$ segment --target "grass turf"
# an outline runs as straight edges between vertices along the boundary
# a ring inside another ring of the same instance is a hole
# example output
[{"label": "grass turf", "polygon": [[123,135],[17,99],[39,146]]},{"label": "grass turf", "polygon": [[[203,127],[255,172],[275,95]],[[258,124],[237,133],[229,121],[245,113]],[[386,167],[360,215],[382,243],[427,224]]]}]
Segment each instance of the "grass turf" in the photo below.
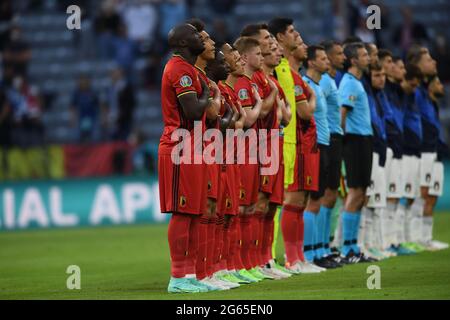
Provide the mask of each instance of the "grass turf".
[{"label": "grass turf", "polygon": [[[376,263],[381,269],[381,290],[367,290],[366,281],[369,276],[366,272],[368,264],[353,265],[319,274],[294,276],[286,280],[274,281],[266,281],[223,292],[215,292],[196,294],[168,294],[166,290],[169,274],[169,256],[166,235],[167,225],[140,225],[82,229],[25,231],[0,233],[0,299],[213,299],[450,299],[450,249],[437,252],[427,252],[412,256],[397,257]],[[435,216],[435,234],[437,239],[450,243],[450,214],[441,213]],[[81,269],[81,290],[67,290],[66,285],[67,276],[66,270],[69,265],[78,265]],[[278,242],[278,252],[283,253],[281,235]]]}]

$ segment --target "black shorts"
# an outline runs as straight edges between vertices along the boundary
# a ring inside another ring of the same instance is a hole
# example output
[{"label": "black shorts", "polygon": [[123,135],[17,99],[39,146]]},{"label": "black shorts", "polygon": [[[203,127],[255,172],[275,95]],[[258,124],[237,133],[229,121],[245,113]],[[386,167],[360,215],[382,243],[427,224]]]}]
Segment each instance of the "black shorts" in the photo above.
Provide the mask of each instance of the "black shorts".
[{"label": "black shorts", "polygon": [[325,187],[333,190],[337,190],[340,185],[341,169],[343,153],[343,135],[339,134],[331,134],[330,138],[329,155],[329,169],[327,182]]},{"label": "black shorts", "polygon": [[346,172],[346,180],[348,188],[366,188],[370,185],[373,153],[373,141],[371,136],[366,136],[351,134],[347,134],[344,136],[343,155]]},{"label": "black shorts", "polygon": [[324,194],[327,182],[329,171],[329,166],[330,162],[329,155],[329,146],[318,144],[318,147],[320,151],[319,177],[319,187],[318,191],[312,191],[310,194],[311,199],[315,200],[319,200]]}]

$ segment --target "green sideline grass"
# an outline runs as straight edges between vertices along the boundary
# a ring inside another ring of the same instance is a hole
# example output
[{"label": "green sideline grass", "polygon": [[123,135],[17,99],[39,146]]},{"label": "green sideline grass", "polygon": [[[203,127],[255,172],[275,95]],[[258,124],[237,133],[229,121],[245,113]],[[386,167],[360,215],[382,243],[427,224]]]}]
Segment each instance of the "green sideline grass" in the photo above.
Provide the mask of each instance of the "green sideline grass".
[{"label": "green sideline grass", "polygon": [[[319,274],[294,276],[288,279],[279,281],[266,281],[223,292],[169,295],[166,291],[169,274],[169,257],[165,225],[140,225],[83,229],[26,231],[0,233],[0,299],[201,299],[450,299],[450,250],[423,253],[413,256],[392,258],[376,264],[381,267],[381,290],[368,290],[366,284],[369,274],[366,274],[367,264],[353,265]],[[450,243],[450,214],[439,213],[435,219],[435,234],[437,239]],[[67,290],[66,285],[66,270],[69,265],[78,265],[81,269],[81,290]],[[280,235],[278,252],[283,253],[282,243]]]}]

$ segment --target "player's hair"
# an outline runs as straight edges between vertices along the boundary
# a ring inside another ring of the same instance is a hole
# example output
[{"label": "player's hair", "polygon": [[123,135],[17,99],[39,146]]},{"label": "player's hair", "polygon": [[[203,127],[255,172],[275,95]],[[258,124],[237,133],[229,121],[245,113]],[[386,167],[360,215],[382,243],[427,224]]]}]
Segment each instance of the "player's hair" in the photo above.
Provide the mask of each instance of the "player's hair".
[{"label": "player's hair", "polygon": [[408,55],[408,62],[412,64],[417,65],[420,61],[422,58],[422,56],[428,53],[427,49],[423,48],[420,50],[415,52],[410,55]]},{"label": "player's hair", "polygon": [[186,23],[190,24],[196,28],[198,32],[201,32],[205,30],[205,23],[201,20],[197,18],[193,18],[188,20],[187,19]]},{"label": "player's hair", "polygon": [[235,41],[234,46],[238,51],[241,54],[245,53],[252,49],[252,48],[257,47],[260,45],[258,40],[248,37],[240,37]]},{"label": "player's hair", "polygon": [[353,43],[347,44],[344,49],[344,53],[346,57],[346,69],[351,66],[351,59],[356,58],[358,58],[358,50],[360,49],[364,49],[365,47],[363,43],[361,42],[355,42]]},{"label": "player's hair", "polygon": [[257,36],[261,30],[268,30],[268,25],[264,23],[259,23],[261,24],[250,24],[245,26],[242,30],[240,34],[241,37],[250,37]]},{"label": "player's hair", "polygon": [[317,51],[321,51],[319,50],[325,51],[325,49],[323,46],[319,45],[312,45],[307,48],[307,55],[306,64],[308,67],[308,62],[311,61],[315,60],[317,56]]},{"label": "player's hair", "polygon": [[378,53],[378,57],[380,61],[384,60],[385,58],[389,57],[393,58],[393,55],[391,51],[387,49],[380,49]]},{"label": "player's hair", "polygon": [[293,24],[293,19],[280,17],[278,17],[269,21],[268,25],[268,29],[270,33],[274,35],[276,39],[278,33],[285,33],[288,27],[288,26]]},{"label": "player's hair", "polygon": [[327,52],[325,53],[329,53],[334,47],[334,46],[341,45],[340,43],[334,40],[324,40],[326,41],[322,41],[320,44],[324,49]]},{"label": "player's hair", "polygon": [[411,47],[408,51],[406,57],[406,62],[409,63],[420,54],[418,61],[419,60],[420,60],[422,54],[424,54],[428,52],[428,49],[424,47],[417,44],[415,44],[411,46]]},{"label": "player's hair", "polygon": [[396,63],[400,61],[404,62],[403,61],[403,60],[400,56],[394,55],[393,58],[392,57],[394,63]]},{"label": "player's hair", "polygon": [[405,79],[407,80],[411,80],[415,78],[422,80],[423,76],[423,75],[420,68],[416,65],[411,63],[408,63],[405,68],[406,70]]},{"label": "player's hair", "polygon": [[364,45],[369,54],[370,55],[373,51],[372,45],[376,45],[373,43],[364,43]]},{"label": "player's hair", "polygon": [[346,38],[343,42],[343,46],[345,47],[350,44],[357,43],[361,43],[363,42],[362,39],[356,36],[350,36]]},{"label": "player's hair", "polygon": [[375,62],[377,63],[370,64],[369,69],[369,71],[370,73],[374,71],[381,71],[383,68],[382,64],[379,62]]}]

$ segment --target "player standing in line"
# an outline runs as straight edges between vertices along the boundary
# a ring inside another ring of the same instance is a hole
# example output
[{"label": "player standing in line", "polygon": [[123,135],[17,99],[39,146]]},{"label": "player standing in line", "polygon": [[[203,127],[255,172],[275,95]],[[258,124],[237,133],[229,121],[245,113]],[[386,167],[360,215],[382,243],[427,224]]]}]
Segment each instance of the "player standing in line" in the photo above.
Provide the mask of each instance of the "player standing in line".
[{"label": "player standing in line", "polygon": [[326,255],[339,261],[339,255],[332,255],[330,244],[333,240],[331,232],[331,219],[332,211],[336,204],[341,176],[342,155],[343,141],[343,131],[341,125],[341,105],[339,99],[339,95],[335,79],[337,70],[342,70],[344,66],[345,57],[342,46],[337,41],[329,40],[322,43],[330,63],[328,71],[323,74],[319,84],[325,96],[327,103],[327,118],[330,131],[329,160],[329,169],[325,192],[320,209],[325,218],[325,226],[323,242]]},{"label": "player standing in line", "polygon": [[[240,207],[240,197],[242,188],[240,174],[240,165],[237,160],[237,138],[234,136],[234,165],[227,165],[227,174],[231,168],[234,174],[234,181],[230,183],[230,188],[233,195],[231,201],[238,204],[238,215],[231,220],[230,232],[231,244],[230,253],[227,259],[227,270],[234,271],[232,275],[242,281],[238,283],[245,283],[256,282],[259,280],[247,273],[241,257],[242,249],[242,237],[240,223],[240,217],[242,214]],[[236,48],[228,44],[224,44],[222,47],[226,60],[231,67],[231,72],[224,83],[223,81],[219,87],[223,96],[232,102],[240,111],[241,115],[242,125],[239,124],[240,121],[236,122],[235,129],[245,129],[246,112],[242,107],[234,88],[238,79],[244,75],[244,71],[243,62]]]},{"label": "player standing in line", "polygon": [[[284,56],[279,65],[275,68],[276,76],[291,107],[292,118],[288,126],[283,129],[284,136],[283,153],[285,175],[284,179],[285,191],[285,196],[282,209],[281,228],[285,244],[286,256],[286,266],[289,271],[297,274],[303,272],[320,272],[318,268],[310,264],[304,264],[303,249],[303,213],[307,198],[306,192],[301,187],[305,181],[300,181],[299,155],[300,133],[299,112],[304,116],[308,115],[308,122],[312,117],[315,106],[315,97],[313,91],[306,87],[298,74],[298,70],[306,56],[306,46],[303,42],[293,24],[293,20],[288,18],[274,18],[269,23],[269,30],[283,49]],[[295,53],[300,54],[303,52],[301,59],[294,57]],[[299,80],[295,85],[294,78],[296,72]],[[298,60],[295,70],[292,64]],[[310,95],[308,100],[305,96],[306,91]],[[312,129],[315,130],[315,123]],[[301,84],[305,86],[303,90]]]},{"label": "player standing in line", "polygon": [[[192,136],[194,129],[194,121],[200,121],[204,131],[206,111],[210,104],[210,92],[206,83],[198,77],[198,73],[194,66],[198,56],[206,49],[199,32],[191,25],[185,24],[174,28],[169,32],[168,39],[169,45],[175,54],[167,63],[163,73],[161,94],[164,129],[160,142],[158,153],[158,165],[160,196],[161,212],[172,214],[168,229],[168,237],[171,259],[171,277],[168,287],[168,292],[173,293],[186,292],[205,292],[209,290],[195,278],[195,270],[199,241],[198,237],[200,221],[200,216],[206,212],[206,184],[205,163],[197,164],[174,163],[172,159],[172,152],[179,142],[171,139],[173,133],[180,128],[189,130]],[[195,151],[193,141],[187,141],[192,144],[192,157]],[[193,185],[188,183],[194,179],[200,183]]]},{"label": "player standing in line", "polygon": [[[213,269],[213,261],[221,242],[223,227],[223,217],[218,217],[216,211],[220,179],[220,173],[219,164],[214,163],[207,165],[207,170],[208,178],[207,183],[208,211],[202,217],[199,232],[199,258],[196,266],[197,278],[202,280],[207,286],[212,282],[216,283],[216,287],[228,287],[233,288],[239,285],[224,282],[217,278]],[[217,119],[221,105],[221,100],[220,91],[215,83],[209,79],[206,75],[205,69],[208,62],[214,60],[215,56],[215,43],[208,34],[205,29],[205,25],[200,19],[192,19],[187,22],[195,27],[200,34],[205,44],[205,50],[202,54],[198,56],[195,66],[199,73],[199,75],[208,85],[214,94],[212,98],[210,106],[207,110],[207,126],[212,127],[217,127]],[[212,289],[215,289],[213,284]]]},{"label": "player standing in line", "polygon": [[[388,146],[387,153],[386,169],[387,187],[387,199],[386,208],[378,213],[381,220],[382,236],[382,250],[389,250],[383,254],[390,256],[410,254],[415,252],[401,245],[393,245],[397,242],[395,236],[397,227],[395,222],[401,220],[397,215],[397,209],[399,201],[402,196],[400,185],[402,180],[401,172],[401,164],[403,153],[402,147],[403,143],[404,103],[404,94],[400,84],[404,78],[406,70],[402,61],[394,62],[392,54],[389,50],[381,49],[378,54],[379,60],[385,70],[387,79],[385,89],[391,110],[386,110],[385,114]],[[402,215],[401,209],[398,214]]]},{"label": "player standing in line", "polygon": [[360,221],[363,225],[360,235],[362,247],[362,251],[370,257],[379,260],[386,258],[379,252],[382,248],[383,230],[380,219],[375,218],[379,215],[379,211],[384,210],[386,206],[386,183],[385,168],[387,148],[387,139],[386,130],[385,111],[390,112],[390,106],[384,91],[386,80],[386,76],[383,66],[378,62],[370,63],[369,78],[370,89],[368,95],[373,135],[373,154],[372,163],[371,184],[367,191],[368,201],[364,209],[365,213],[364,220]]},{"label": "player standing in line", "polygon": [[[444,174],[443,157],[448,157],[449,152],[448,147],[444,141],[442,127],[441,125],[437,151],[437,156],[436,160],[433,164],[433,168],[431,182],[431,186],[428,191],[428,195],[430,198],[430,205],[425,207],[424,228],[423,238],[427,248],[432,248],[438,250],[446,249],[449,247],[448,243],[440,242],[442,241],[433,240],[432,235],[433,221],[429,217],[427,210],[433,212],[438,197],[442,196],[444,185]],[[438,76],[430,78],[428,89],[429,95],[437,111],[439,111],[439,101],[445,94],[444,86],[442,84]],[[439,119],[439,112],[438,117]]]},{"label": "player standing in line", "polygon": [[[269,131],[267,143],[267,148],[270,146],[271,153],[276,152],[278,157],[279,165],[279,169],[275,175],[262,175],[261,180],[262,190],[267,193],[267,211],[264,218],[262,231],[263,235],[261,247],[261,255],[264,266],[263,270],[278,279],[290,277],[291,273],[281,271],[275,267],[275,263],[272,257],[271,249],[273,241],[274,229],[274,219],[276,212],[278,206],[282,205],[284,194],[284,175],[283,152],[283,138],[281,128],[289,124],[291,117],[290,106],[286,104],[284,93],[277,80],[273,75],[275,67],[279,65],[282,57],[282,53],[275,39],[271,35],[270,39],[269,52],[264,58],[263,69],[264,75],[278,87],[278,93],[274,106],[270,113],[260,121],[261,128]],[[272,144],[272,139],[278,139],[279,143],[278,151],[273,149]],[[277,130],[277,135],[272,135],[271,130]]]},{"label": "player standing in line", "polygon": [[[263,240],[264,223],[268,211],[270,190],[266,186],[269,181],[274,176],[260,176],[260,189],[258,193],[258,199],[253,217],[252,226],[255,244],[253,247],[253,254],[259,266],[266,264],[263,260],[261,247]],[[274,108],[278,93],[278,89],[274,83],[266,77],[262,69],[253,72],[252,80],[258,91],[263,101],[260,115],[257,124],[257,129],[261,129],[266,119],[271,113]],[[267,24],[252,24],[244,27],[241,33],[241,37],[251,37],[259,42],[263,58],[270,54],[270,40],[271,36],[268,30]],[[258,270],[263,273],[265,270]]]},{"label": "player standing in line", "polygon": [[[429,195],[429,188],[432,187],[431,182],[433,179],[433,167],[437,157],[437,148],[439,143],[440,127],[437,105],[433,103],[428,91],[428,87],[431,79],[437,75],[436,61],[430,55],[428,51],[423,50],[411,57],[411,63],[415,64],[421,71],[423,75],[422,83],[416,91],[416,101],[420,110],[423,136],[420,165],[420,193],[423,200],[424,198],[424,210],[420,225],[417,230],[413,230],[416,239],[429,250],[439,250],[447,247],[447,245],[431,239],[433,218],[433,208],[435,199]],[[422,239],[425,233],[427,239]]]},{"label": "player standing in line", "polygon": [[233,163],[229,164],[226,163],[227,156],[226,147],[226,129],[242,129],[245,118],[243,110],[229,96],[220,81],[225,81],[230,73],[236,69],[236,64],[229,65],[221,49],[223,46],[216,47],[215,57],[214,60],[209,60],[206,68],[207,76],[218,85],[222,98],[222,103],[219,115],[219,126],[222,136],[223,146],[222,163],[220,166],[220,179],[216,211],[218,217],[224,220],[222,233],[220,235],[222,239],[215,239],[214,245],[213,266],[214,277],[207,280],[211,284],[221,289],[227,289],[227,286],[223,286],[222,282],[241,283],[250,283],[234,277],[233,272],[228,272],[227,267],[227,260],[230,253],[231,242],[230,235],[231,235],[230,228],[233,217],[239,213],[239,198],[235,180],[238,178],[236,171],[236,167]]},{"label": "player standing in line", "polygon": [[245,138],[245,164],[241,164],[241,206],[243,206],[243,211],[240,220],[242,239],[242,245],[241,256],[246,270],[240,272],[247,277],[251,276],[257,280],[262,280],[265,278],[273,278],[263,274],[257,269],[258,263],[254,250],[257,245],[255,235],[258,231],[254,232],[255,218],[255,206],[258,200],[259,182],[259,168],[257,152],[257,121],[260,115],[262,106],[262,100],[252,80],[253,73],[261,69],[263,60],[261,49],[257,40],[247,37],[240,37],[234,44],[239,52],[244,63],[244,76],[240,77],[235,84],[234,88],[240,103],[246,112],[247,116],[244,126],[247,130],[249,140]]},{"label": "player standing in line", "polygon": [[288,270],[297,273],[316,273],[327,270],[313,264],[304,257],[305,235],[312,232],[311,219],[305,222],[303,212],[308,200],[309,192],[318,190],[319,184],[319,167],[320,157],[317,147],[317,136],[316,123],[314,117],[314,113],[316,106],[316,94],[302,78],[299,71],[307,57],[307,52],[308,48],[299,34],[295,42],[297,46],[289,56],[289,62],[290,70],[294,85],[294,94],[296,105],[296,120],[297,126],[296,130],[297,138],[293,177],[293,183],[288,186],[285,192],[286,196],[283,206],[282,225],[282,232],[286,250],[286,263]]},{"label": "player standing in line", "polygon": [[370,183],[372,162],[372,154],[373,150],[372,139],[372,131],[368,98],[361,81],[363,74],[367,69],[369,65],[369,56],[363,43],[351,43],[346,46],[344,50],[347,60],[350,65],[347,72],[342,79],[339,86],[340,99],[342,106],[342,127],[345,133],[344,140],[343,156],[346,169],[348,192],[342,216],[342,230],[344,243],[342,249],[342,255],[345,260],[350,263],[364,262],[368,260],[361,252],[357,244],[361,212],[365,199],[366,190]]},{"label": "player standing in line", "polygon": [[316,122],[317,132],[317,147],[320,155],[319,168],[319,186],[318,191],[311,192],[304,214],[305,228],[304,246],[305,250],[304,254],[306,260],[326,269],[340,267],[341,265],[333,260],[328,254],[324,246],[324,240],[328,243],[329,235],[325,236],[326,222],[327,219],[325,210],[321,209],[321,204],[327,183],[329,172],[330,161],[329,156],[330,131],[328,123],[327,101],[320,84],[322,76],[329,68],[329,61],[323,46],[309,46],[307,53],[307,70],[303,80],[314,90],[316,98],[316,107],[314,113],[314,118]]},{"label": "player standing in line", "polygon": [[411,223],[413,220],[412,212],[418,218],[422,216],[423,208],[423,204],[419,206],[412,206],[414,198],[419,196],[420,164],[420,153],[422,142],[422,126],[420,112],[416,98],[416,91],[422,80],[422,73],[416,65],[410,64],[406,66],[406,72],[405,79],[401,82],[401,86],[404,93],[404,102],[405,106],[403,124],[403,155],[401,164],[402,178],[400,190],[401,190],[406,200],[405,204],[400,202],[396,213],[401,221],[403,221],[403,229],[398,228],[397,237],[399,242],[409,249],[419,252],[424,250],[423,246],[413,241],[414,239],[412,232]]}]

